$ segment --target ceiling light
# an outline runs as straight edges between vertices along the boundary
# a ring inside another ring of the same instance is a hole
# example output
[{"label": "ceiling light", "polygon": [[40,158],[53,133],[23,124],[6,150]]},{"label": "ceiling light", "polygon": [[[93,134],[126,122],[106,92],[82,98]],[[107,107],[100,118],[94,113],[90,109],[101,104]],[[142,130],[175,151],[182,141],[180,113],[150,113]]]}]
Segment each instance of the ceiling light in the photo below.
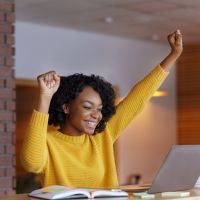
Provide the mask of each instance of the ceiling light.
[{"label": "ceiling light", "polygon": [[113,18],[110,16],[108,16],[104,18],[104,22],[109,24],[113,23]]},{"label": "ceiling light", "polygon": [[155,41],[159,40],[159,35],[155,34],[153,34],[152,37],[153,40]]}]

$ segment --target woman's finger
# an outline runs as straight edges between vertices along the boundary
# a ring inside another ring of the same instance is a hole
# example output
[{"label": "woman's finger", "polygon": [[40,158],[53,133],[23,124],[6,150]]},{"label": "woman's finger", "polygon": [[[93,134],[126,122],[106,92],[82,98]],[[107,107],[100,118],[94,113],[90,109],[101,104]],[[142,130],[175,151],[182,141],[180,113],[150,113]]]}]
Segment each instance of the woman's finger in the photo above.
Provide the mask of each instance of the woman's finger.
[{"label": "woman's finger", "polygon": [[175,34],[173,33],[169,35],[168,36],[168,40],[170,44],[173,44],[175,41]]}]

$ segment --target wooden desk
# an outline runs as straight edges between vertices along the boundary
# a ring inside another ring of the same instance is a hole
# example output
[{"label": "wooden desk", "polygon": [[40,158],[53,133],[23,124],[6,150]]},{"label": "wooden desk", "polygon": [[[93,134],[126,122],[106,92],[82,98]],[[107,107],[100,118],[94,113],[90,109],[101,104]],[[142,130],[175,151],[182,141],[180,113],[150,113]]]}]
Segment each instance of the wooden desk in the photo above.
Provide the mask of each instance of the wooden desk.
[{"label": "wooden desk", "polygon": [[[156,196],[155,200],[168,200],[166,199],[171,200],[200,200],[200,189],[194,189],[190,190],[191,195],[189,196],[191,197],[175,198],[177,199],[173,198],[161,198],[160,194],[156,194]],[[17,195],[0,196],[0,200],[39,200],[38,198],[28,197],[28,195],[26,194],[15,194]],[[103,199],[104,200],[114,200],[112,199],[121,200],[142,200],[139,198],[134,198],[132,194],[131,196],[127,198],[127,197],[110,198],[94,198],[97,200]],[[79,200],[87,200],[87,198],[83,198],[85,199],[76,199]]]},{"label": "wooden desk", "polygon": [[34,198],[28,197],[27,194],[17,194],[15,195],[1,196],[0,197],[1,200],[37,200]]}]

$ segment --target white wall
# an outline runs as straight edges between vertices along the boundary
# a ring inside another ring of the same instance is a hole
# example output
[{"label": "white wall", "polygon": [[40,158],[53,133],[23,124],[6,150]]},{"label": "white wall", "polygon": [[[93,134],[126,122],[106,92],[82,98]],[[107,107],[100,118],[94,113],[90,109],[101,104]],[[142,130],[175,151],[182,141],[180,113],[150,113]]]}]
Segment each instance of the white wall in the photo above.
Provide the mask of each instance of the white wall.
[{"label": "white wall", "polygon": [[[119,86],[121,96],[123,96],[130,90],[131,86],[143,77],[151,68],[162,60],[169,50],[169,46],[158,43],[141,41],[108,36],[95,33],[82,32],[68,29],[63,29],[16,21],[16,78],[36,79],[37,75],[53,69],[62,75],[66,75],[77,72],[81,72],[87,74],[95,73],[105,77],[109,81],[115,85]],[[130,125],[121,138],[118,143],[118,163],[120,184],[127,183],[127,177],[131,174],[138,173],[142,174],[144,181],[151,179],[156,170],[159,166],[162,159],[171,144],[175,143],[176,128],[175,101],[175,70],[172,70],[171,74],[161,88],[169,91],[169,96],[158,98],[154,97],[147,106],[143,113]]]},{"label": "white wall", "polygon": [[[147,105],[145,109],[130,125],[124,132],[117,144],[117,149],[121,149],[118,152],[118,167],[120,183],[123,184],[128,184],[127,180],[128,180],[131,175],[138,174],[142,176],[141,183],[147,183],[152,181],[153,177],[160,166],[165,156],[172,144],[176,143],[176,113],[174,109],[159,105],[152,101]],[[159,97],[162,98],[167,98],[165,97]]]}]

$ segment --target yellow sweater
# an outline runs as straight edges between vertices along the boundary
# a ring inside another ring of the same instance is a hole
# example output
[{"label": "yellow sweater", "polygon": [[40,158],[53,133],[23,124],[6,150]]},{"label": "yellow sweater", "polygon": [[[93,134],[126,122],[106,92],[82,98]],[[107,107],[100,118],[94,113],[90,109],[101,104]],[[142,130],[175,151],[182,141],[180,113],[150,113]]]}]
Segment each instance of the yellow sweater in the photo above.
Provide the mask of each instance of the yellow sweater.
[{"label": "yellow sweater", "polygon": [[73,136],[65,135],[57,131],[52,131],[47,133],[48,121],[48,114],[44,114],[33,110],[33,112],[28,128],[27,134],[24,140],[21,156],[21,160],[24,167],[27,171],[39,174],[42,185],[45,186],[56,184],[77,187],[113,187],[118,186],[118,182],[113,149],[113,144],[120,134],[137,114],[141,111],[149,99],[158,88],[166,77],[168,73],[166,72],[158,65],[152,72],[135,86],[126,97],[117,107],[116,113],[108,122],[104,131],[95,135],[90,135],[84,134],[80,136]]}]

